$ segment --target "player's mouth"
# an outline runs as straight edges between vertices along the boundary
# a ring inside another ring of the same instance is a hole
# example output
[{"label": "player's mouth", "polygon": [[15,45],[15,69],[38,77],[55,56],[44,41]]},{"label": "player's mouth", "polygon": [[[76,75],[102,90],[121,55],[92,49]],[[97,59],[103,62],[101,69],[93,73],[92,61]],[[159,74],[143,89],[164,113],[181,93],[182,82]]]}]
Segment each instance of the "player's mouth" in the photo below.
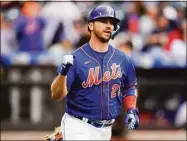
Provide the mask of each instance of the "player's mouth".
[{"label": "player's mouth", "polygon": [[104,34],[110,35],[111,33],[111,31],[104,31]]}]

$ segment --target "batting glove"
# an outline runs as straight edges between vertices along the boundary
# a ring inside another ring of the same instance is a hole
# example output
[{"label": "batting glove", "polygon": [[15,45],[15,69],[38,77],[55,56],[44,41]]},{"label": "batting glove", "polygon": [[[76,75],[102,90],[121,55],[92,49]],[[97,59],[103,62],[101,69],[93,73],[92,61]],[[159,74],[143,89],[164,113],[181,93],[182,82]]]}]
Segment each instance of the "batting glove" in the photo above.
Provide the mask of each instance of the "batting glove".
[{"label": "batting glove", "polygon": [[60,127],[56,127],[54,132],[50,135],[47,135],[45,139],[47,141],[63,141],[63,136],[61,132],[61,127],[59,126]]},{"label": "batting glove", "polygon": [[69,71],[70,68],[73,64],[73,55],[64,55],[63,58],[62,65],[60,69],[60,73],[61,75],[66,76]]},{"label": "batting glove", "polygon": [[128,130],[129,129],[130,130],[138,128],[139,124],[139,120],[138,113],[139,115],[138,109],[128,109],[127,112],[124,123],[125,123],[125,124]]}]

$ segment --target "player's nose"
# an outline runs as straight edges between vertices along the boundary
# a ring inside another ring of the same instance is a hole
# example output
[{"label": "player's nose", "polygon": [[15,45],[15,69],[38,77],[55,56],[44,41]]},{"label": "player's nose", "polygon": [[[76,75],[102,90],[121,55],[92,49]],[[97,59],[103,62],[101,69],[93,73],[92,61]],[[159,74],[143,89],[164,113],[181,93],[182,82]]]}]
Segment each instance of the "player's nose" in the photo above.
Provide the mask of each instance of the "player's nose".
[{"label": "player's nose", "polygon": [[114,26],[112,21],[111,20],[107,20],[105,24],[108,29],[112,29],[113,25]]},{"label": "player's nose", "polygon": [[112,26],[114,24],[110,21],[112,20],[107,20],[106,23],[107,26]]}]

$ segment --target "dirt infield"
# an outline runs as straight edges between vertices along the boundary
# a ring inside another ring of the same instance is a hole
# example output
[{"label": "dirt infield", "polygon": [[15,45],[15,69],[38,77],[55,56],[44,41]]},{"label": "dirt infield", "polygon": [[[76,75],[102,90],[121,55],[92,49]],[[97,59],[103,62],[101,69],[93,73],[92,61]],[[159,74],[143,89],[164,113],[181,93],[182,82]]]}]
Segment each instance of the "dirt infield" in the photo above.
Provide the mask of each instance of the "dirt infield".
[{"label": "dirt infield", "polygon": [[[129,132],[126,137],[122,138],[118,137],[113,137],[112,140],[124,140],[128,141],[137,140],[174,140],[186,140],[186,131],[184,130],[155,130],[157,131],[151,130],[139,130],[135,131],[129,131]],[[1,140],[17,140],[21,141],[32,140],[34,141],[39,140],[44,140],[46,135],[49,134],[53,133],[49,131],[1,131]]]}]

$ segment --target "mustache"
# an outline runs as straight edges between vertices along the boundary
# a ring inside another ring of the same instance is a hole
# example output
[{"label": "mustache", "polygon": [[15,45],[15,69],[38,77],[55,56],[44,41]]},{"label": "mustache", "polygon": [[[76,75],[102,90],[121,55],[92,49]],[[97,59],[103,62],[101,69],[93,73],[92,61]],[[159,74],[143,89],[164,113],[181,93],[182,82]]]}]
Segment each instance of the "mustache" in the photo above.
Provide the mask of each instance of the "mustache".
[{"label": "mustache", "polygon": [[110,30],[105,30],[102,32],[110,33],[111,35],[112,31]]},{"label": "mustache", "polygon": [[110,29],[106,29],[102,31],[106,32],[112,32],[112,30]]}]

